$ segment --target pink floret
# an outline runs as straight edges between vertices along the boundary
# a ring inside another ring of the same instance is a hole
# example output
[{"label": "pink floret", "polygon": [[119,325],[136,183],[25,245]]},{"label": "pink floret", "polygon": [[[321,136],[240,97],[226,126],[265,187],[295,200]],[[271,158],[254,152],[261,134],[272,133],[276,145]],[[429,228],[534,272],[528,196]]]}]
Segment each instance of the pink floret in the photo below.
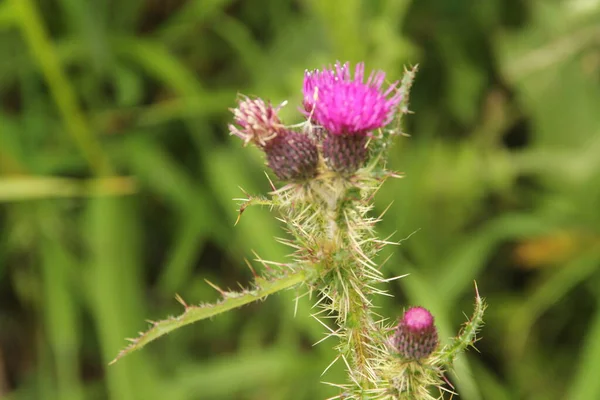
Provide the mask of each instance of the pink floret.
[{"label": "pink floret", "polygon": [[322,71],[316,70],[306,72],[303,86],[304,104],[304,113],[315,123],[323,127],[332,134],[338,135],[345,134],[367,134],[374,130],[385,126],[391,122],[402,97],[396,87],[398,82],[393,83],[384,91],[385,72],[381,71],[373,71],[364,83],[364,63],[357,63],[353,79],[349,69],[349,63],[338,64]]},{"label": "pink floret", "polygon": [[403,318],[403,322],[409,329],[414,330],[421,330],[432,327],[434,322],[433,317],[429,311],[421,307],[413,307],[406,311]]}]

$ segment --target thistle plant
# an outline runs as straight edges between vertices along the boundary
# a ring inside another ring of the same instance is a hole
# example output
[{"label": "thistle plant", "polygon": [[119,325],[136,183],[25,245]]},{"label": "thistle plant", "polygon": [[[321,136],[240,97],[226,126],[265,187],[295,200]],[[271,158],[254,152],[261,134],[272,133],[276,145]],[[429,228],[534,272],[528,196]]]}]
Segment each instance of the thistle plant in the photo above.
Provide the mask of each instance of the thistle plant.
[{"label": "thistle plant", "polygon": [[159,337],[180,327],[244,305],[285,289],[295,289],[299,297],[306,294],[315,295],[317,311],[314,315],[328,330],[328,337],[336,337],[337,356],[331,363],[342,360],[347,369],[348,381],[334,384],[340,388],[338,399],[433,399],[441,397],[446,385],[445,374],[458,354],[474,344],[482,322],[485,305],[476,290],[474,313],[455,338],[442,345],[431,313],[423,307],[410,307],[395,324],[374,311],[373,300],[376,296],[386,295],[385,284],[400,277],[384,277],[377,255],[385,246],[395,242],[377,237],[374,227],[383,216],[372,216],[373,198],[386,179],[402,176],[386,169],[386,157],[393,140],[401,135],[402,117],[408,113],[409,93],[417,68],[406,70],[402,81],[386,84],[384,71],[375,71],[366,76],[363,62],[358,64],[352,72],[349,63],[338,63],[331,67],[305,72],[301,113],[306,121],[291,127],[281,122],[278,113],[283,105],[275,106],[263,99],[240,96],[229,130],[246,144],[253,144],[265,153],[267,165],[277,178],[268,196],[246,195],[241,201],[238,219],[249,206],[257,205],[270,207],[285,226],[288,236],[277,240],[291,247],[291,262],[286,263],[256,259],[267,268],[259,275],[250,264],[255,279],[246,290],[231,292],[210,284],[221,293],[222,299],[216,303],[191,306],[178,297],[185,309],[182,315],[151,323],[150,329],[131,341],[113,362]]}]

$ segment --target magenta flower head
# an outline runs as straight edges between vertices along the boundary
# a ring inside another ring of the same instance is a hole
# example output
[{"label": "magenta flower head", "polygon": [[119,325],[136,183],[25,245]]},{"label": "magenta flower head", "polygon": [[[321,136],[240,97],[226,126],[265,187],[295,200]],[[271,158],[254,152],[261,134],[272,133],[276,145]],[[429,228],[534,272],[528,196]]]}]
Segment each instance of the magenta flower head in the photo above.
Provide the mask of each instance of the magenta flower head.
[{"label": "magenta flower head", "polygon": [[324,70],[306,71],[303,88],[305,115],[328,132],[323,144],[323,153],[326,163],[331,170],[348,174],[354,172],[364,164],[368,154],[366,147],[367,137],[372,131],[388,125],[392,120],[402,97],[397,88],[397,81],[384,90],[385,73],[381,71],[372,71],[365,82],[364,63],[358,63],[352,78],[349,63],[342,64],[338,63],[334,66]]},{"label": "magenta flower head", "polygon": [[397,327],[392,339],[392,344],[395,350],[403,357],[410,360],[419,360],[427,357],[438,347],[438,334],[434,322],[434,318],[428,310],[422,307],[412,307],[405,312]]},{"label": "magenta flower head", "polygon": [[335,66],[325,70],[306,71],[303,88],[305,114],[333,135],[366,134],[374,130],[385,126],[391,122],[402,97],[396,88],[398,82],[393,83],[384,91],[385,72],[381,71],[373,71],[364,83],[364,63],[357,63],[353,79],[351,75],[349,62],[342,65],[338,62]]},{"label": "magenta flower head", "polygon": [[230,110],[234,113],[234,121],[237,125],[229,124],[230,133],[241,138],[245,144],[252,142],[265,152],[268,164],[278,178],[285,181],[301,181],[316,176],[319,156],[316,144],[307,136],[284,127],[277,114],[280,107],[273,108],[270,103],[266,103],[261,99],[251,99],[245,96],[241,96],[238,102],[238,107]]}]

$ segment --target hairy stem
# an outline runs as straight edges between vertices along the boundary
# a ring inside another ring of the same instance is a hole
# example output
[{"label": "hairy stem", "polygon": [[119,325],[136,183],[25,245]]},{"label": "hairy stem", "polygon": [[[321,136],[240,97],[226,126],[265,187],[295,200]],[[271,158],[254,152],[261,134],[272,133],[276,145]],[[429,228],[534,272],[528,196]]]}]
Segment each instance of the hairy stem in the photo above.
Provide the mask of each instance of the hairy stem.
[{"label": "hairy stem", "polygon": [[[369,382],[373,382],[377,380],[372,364],[377,348],[373,343],[372,334],[376,329],[371,310],[372,306],[368,285],[369,279],[363,271],[364,266],[358,261],[360,250],[355,248],[354,244],[362,241],[363,235],[356,237],[357,233],[352,226],[360,226],[364,223],[361,213],[347,213],[347,208],[354,206],[353,202],[346,201],[347,192],[346,188],[347,182],[342,178],[333,179],[326,193],[321,193],[326,207],[324,215],[324,224],[327,229],[327,235],[325,247],[332,250],[327,256],[329,260],[324,264],[329,265],[331,279],[328,286],[321,292],[330,299],[329,310],[337,313],[337,323],[340,328],[340,343],[338,350],[348,365],[350,378],[361,390],[368,390],[371,386]],[[353,215],[349,219],[348,214]]]},{"label": "hairy stem", "polygon": [[350,318],[348,318],[344,327],[346,334],[352,357],[352,364],[355,370],[351,372],[353,376],[353,380],[357,382],[362,389],[369,389],[369,382],[376,379],[371,365],[371,361],[374,353],[370,337],[370,333],[375,329],[374,323],[370,311],[370,301],[361,299],[360,296],[352,296],[349,311]]}]

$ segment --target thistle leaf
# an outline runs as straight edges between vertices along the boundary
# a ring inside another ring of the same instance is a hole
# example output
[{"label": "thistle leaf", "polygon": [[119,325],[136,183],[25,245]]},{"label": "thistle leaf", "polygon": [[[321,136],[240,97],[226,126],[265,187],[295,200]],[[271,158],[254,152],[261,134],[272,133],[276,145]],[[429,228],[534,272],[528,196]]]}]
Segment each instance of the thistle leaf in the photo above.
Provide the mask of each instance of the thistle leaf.
[{"label": "thistle leaf", "polygon": [[177,299],[185,308],[184,312],[178,316],[155,322],[151,322],[151,327],[145,332],[141,332],[139,336],[134,339],[130,339],[130,344],[119,352],[115,359],[110,362],[110,366],[126,355],[142,348],[149,343],[162,336],[184,326],[219,314],[242,306],[264,298],[279,291],[293,287],[305,281],[306,279],[306,274],[303,270],[295,272],[290,272],[280,277],[269,279],[260,278],[255,281],[255,287],[252,289],[247,289],[240,292],[228,292],[219,290],[223,296],[221,300],[213,304],[203,304],[196,306],[187,305],[180,296]]},{"label": "thistle leaf", "polygon": [[484,299],[480,297],[476,284],[475,285],[476,296],[475,299],[475,306],[473,314],[469,320],[464,324],[458,336],[453,339],[452,343],[446,346],[440,351],[438,365],[450,366],[456,357],[470,346],[473,346],[477,340],[477,335],[483,325],[483,316],[487,305]]}]

